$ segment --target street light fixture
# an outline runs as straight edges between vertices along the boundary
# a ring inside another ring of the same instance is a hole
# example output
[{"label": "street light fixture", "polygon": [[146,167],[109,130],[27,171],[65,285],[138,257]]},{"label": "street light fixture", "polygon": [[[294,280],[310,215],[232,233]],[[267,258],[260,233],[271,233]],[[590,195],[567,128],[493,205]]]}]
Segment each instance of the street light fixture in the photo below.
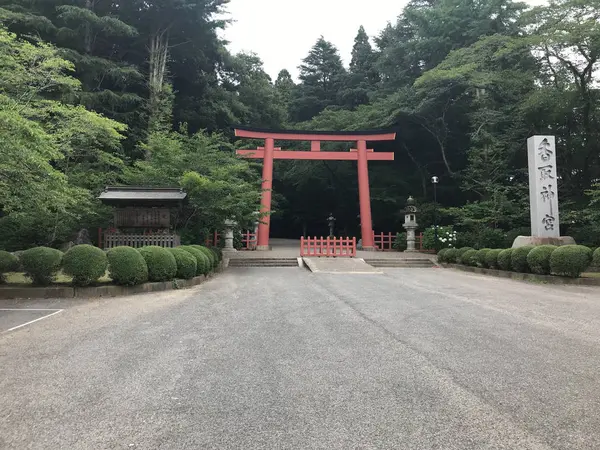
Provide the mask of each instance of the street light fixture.
[{"label": "street light fixture", "polygon": [[435,248],[437,252],[438,246],[438,236],[437,213],[437,184],[439,183],[439,179],[437,176],[433,176],[431,179],[433,185],[434,193],[434,234]]}]

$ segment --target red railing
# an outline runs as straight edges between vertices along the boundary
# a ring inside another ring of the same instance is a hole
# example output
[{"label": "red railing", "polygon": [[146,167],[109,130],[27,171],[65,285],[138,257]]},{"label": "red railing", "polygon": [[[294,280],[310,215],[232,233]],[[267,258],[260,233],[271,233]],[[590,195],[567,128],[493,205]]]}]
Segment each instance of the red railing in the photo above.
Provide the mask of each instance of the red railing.
[{"label": "red railing", "polygon": [[374,239],[374,244],[377,250],[382,251],[392,251],[394,242],[396,237],[396,235],[392,233],[382,233],[376,234],[374,231],[373,235]]},{"label": "red railing", "polygon": [[301,257],[356,257],[356,238],[334,238],[328,237],[326,238],[320,237],[309,238],[301,237]]},{"label": "red railing", "polygon": [[248,231],[248,232],[242,234],[242,249],[240,250],[256,250],[257,244],[257,235],[256,233],[252,233]]},{"label": "red railing", "polygon": [[220,239],[220,235],[216,230],[212,236],[211,235],[207,236],[206,240],[205,241],[205,246],[208,247],[212,247],[217,248],[219,245]]}]

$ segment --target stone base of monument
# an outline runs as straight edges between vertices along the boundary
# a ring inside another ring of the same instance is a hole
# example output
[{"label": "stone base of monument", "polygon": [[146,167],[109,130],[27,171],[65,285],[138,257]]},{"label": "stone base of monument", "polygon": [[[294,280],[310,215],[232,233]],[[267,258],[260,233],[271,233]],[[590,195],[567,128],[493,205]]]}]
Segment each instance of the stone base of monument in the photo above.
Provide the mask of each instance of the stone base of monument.
[{"label": "stone base of monument", "polygon": [[529,236],[518,236],[513,243],[512,248],[518,248],[526,246],[554,245],[557,246],[572,245],[576,245],[574,238],[567,236],[563,236],[556,238],[541,237]]}]

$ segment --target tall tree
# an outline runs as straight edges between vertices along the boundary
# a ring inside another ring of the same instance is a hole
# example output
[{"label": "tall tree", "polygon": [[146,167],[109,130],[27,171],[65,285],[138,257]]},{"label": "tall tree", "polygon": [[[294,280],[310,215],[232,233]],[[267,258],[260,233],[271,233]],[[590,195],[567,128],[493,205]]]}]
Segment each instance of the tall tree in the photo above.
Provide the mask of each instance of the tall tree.
[{"label": "tall tree", "polygon": [[344,81],[344,87],[339,96],[341,105],[349,109],[353,109],[360,105],[369,103],[371,93],[375,90],[379,78],[378,73],[375,67],[375,56],[368,36],[363,26],[361,26],[355,39],[350,66],[349,72]]},{"label": "tall tree", "polygon": [[283,106],[286,112],[285,120],[288,121],[289,119],[289,110],[296,86],[292,77],[290,73],[287,69],[282,69],[279,73],[277,78],[275,82],[275,87],[277,90]]},{"label": "tall tree", "polygon": [[291,107],[292,117],[295,121],[302,121],[309,120],[329,106],[338,105],[338,97],[346,72],[343,66],[341,58],[336,47],[321,36],[303,61],[303,64],[299,66],[300,72],[299,76],[301,83],[298,88]]}]

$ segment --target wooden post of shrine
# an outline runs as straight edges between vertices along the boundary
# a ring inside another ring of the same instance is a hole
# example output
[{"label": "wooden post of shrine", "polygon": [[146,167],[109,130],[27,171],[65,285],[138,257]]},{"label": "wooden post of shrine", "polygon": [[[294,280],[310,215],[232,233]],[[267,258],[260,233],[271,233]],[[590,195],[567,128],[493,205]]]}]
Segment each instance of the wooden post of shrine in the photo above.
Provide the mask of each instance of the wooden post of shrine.
[{"label": "wooden post of shrine", "polygon": [[363,250],[372,251],[374,248],[372,224],[371,207],[368,167],[368,155],[366,141],[360,139],[357,143],[358,163],[358,178],[359,198],[361,225],[362,244]]}]

